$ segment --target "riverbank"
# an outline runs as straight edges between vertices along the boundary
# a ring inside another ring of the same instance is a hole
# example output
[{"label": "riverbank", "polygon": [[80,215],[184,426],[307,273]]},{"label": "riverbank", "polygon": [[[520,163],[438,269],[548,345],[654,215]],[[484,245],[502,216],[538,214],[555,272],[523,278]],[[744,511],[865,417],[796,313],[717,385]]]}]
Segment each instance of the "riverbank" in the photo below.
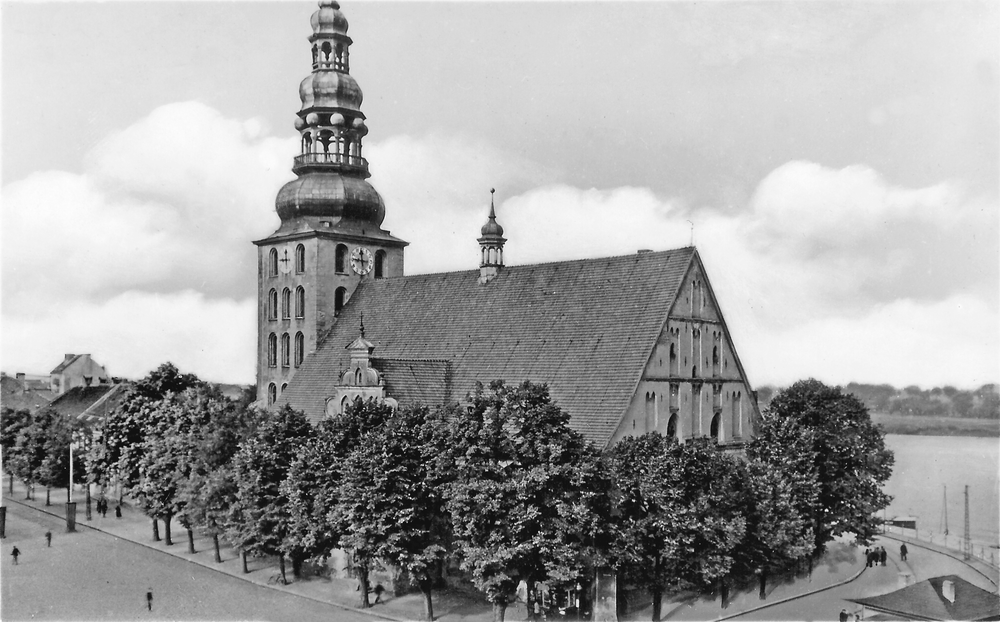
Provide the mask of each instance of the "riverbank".
[{"label": "riverbank", "polygon": [[881,413],[871,413],[872,422],[882,426],[885,432],[889,434],[938,436],[1000,437],[1000,420],[930,416],[922,416]]}]

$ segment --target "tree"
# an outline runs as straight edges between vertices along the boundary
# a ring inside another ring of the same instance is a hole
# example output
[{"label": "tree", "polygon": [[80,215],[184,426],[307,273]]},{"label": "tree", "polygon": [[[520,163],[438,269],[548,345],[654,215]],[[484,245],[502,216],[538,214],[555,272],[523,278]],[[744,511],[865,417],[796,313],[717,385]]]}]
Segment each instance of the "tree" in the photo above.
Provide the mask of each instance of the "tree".
[{"label": "tree", "polygon": [[593,564],[599,552],[610,484],[596,449],[568,427],[568,416],[550,401],[547,386],[528,383],[508,387],[501,381],[494,381],[487,390],[478,385],[467,410],[454,410],[449,425],[456,479],[449,487],[447,505],[457,548],[464,568],[472,572],[474,582],[492,604],[495,620],[501,622],[520,579],[526,582],[529,592],[529,612],[533,610],[536,583],[552,588],[576,583],[587,566]]},{"label": "tree", "polygon": [[31,419],[31,413],[25,409],[12,409],[4,406],[0,412],[0,447],[2,451],[3,464],[10,478],[9,494],[13,494],[13,486],[14,476],[13,465],[18,460],[16,449],[17,439],[23,429],[30,425]]},{"label": "tree", "polygon": [[422,407],[399,411],[383,426],[372,429],[354,449],[344,462],[339,502],[335,508],[336,522],[342,525],[341,546],[363,552],[364,557],[393,564],[414,578],[424,598],[425,620],[433,621],[432,589],[434,572],[443,557],[448,537],[448,522],[444,507],[444,473],[435,466],[447,446],[444,418]]},{"label": "tree", "polygon": [[867,543],[876,535],[880,521],[878,514],[891,500],[881,488],[892,473],[893,453],[885,447],[883,431],[872,422],[867,409],[855,396],[846,394],[838,387],[829,387],[818,381],[812,379],[796,383],[776,396],[765,413],[759,434],[747,450],[749,456],[776,470],[795,485],[795,504],[802,515],[810,517],[814,538],[813,554],[819,552],[833,537],[852,532],[860,543]]},{"label": "tree", "polygon": [[738,459],[718,451],[712,444],[700,439],[681,444],[654,432],[635,438],[624,438],[610,450],[608,458],[613,476],[616,513],[613,519],[616,537],[612,556],[621,578],[645,588],[653,595],[653,620],[660,619],[662,594],[668,589],[704,589],[727,576],[732,570],[737,547],[743,540],[747,528],[738,493],[745,473]]},{"label": "tree", "polygon": [[291,526],[291,517],[287,498],[281,491],[281,486],[295,457],[312,433],[312,427],[301,411],[297,411],[286,405],[277,411],[266,414],[257,428],[256,433],[241,444],[232,461],[232,471],[236,486],[236,495],[227,520],[226,533],[230,541],[242,551],[253,556],[278,555],[282,581],[287,582],[285,571],[285,555],[291,558],[294,573],[297,577],[305,553],[297,544],[288,538]]}]

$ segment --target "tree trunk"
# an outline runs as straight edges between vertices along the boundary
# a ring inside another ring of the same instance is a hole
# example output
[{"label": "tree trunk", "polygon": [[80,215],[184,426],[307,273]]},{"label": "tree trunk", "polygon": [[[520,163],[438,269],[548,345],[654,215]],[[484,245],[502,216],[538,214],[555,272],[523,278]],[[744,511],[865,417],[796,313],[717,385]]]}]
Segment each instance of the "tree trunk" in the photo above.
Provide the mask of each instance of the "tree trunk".
[{"label": "tree trunk", "polygon": [[247,560],[247,555],[245,551],[241,549],[240,553],[242,565],[242,570],[243,574],[248,574],[249,572]]},{"label": "tree trunk", "polygon": [[46,500],[45,504],[47,508],[49,506],[51,505],[50,500],[50,487],[46,485]]},{"label": "tree trunk", "polygon": [[505,622],[505,611],[507,606],[507,602],[493,602],[492,606],[493,612],[493,618],[494,622]]},{"label": "tree trunk", "polygon": [[293,577],[297,579],[301,579],[301,573],[303,562],[302,558],[300,554],[292,554],[291,557]]},{"label": "tree trunk", "polygon": [[720,590],[722,603],[721,604],[723,609],[728,608],[729,604],[729,585],[726,579],[720,579]]},{"label": "tree trunk", "polygon": [[153,529],[153,540],[157,542],[160,541],[159,529],[158,525],[158,521],[155,517],[152,519]]},{"label": "tree trunk", "polygon": [[425,620],[429,622],[433,622],[434,618],[433,614],[432,593],[432,580],[429,575],[425,574],[423,578],[418,581],[420,590],[423,596]]},{"label": "tree trunk", "polygon": [[169,546],[173,544],[171,536],[171,523],[172,515],[168,513],[164,518],[164,536],[165,544]]},{"label": "tree trunk", "polygon": [[216,563],[221,563],[222,561],[220,550],[219,539],[218,534],[213,534],[214,554]]},{"label": "tree trunk", "polygon": [[661,617],[662,607],[662,591],[658,589],[652,591],[652,607],[653,605],[652,618],[652,622],[659,622]]},{"label": "tree trunk", "polygon": [[86,520],[92,520],[92,500],[91,495],[90,484],[89,481],[86,485]]},{"label": "tree trunk", "polygon": [[25,481],[25,489],[26,495],[25,500],[30,500],[31,498],[31,487],[29,483]]},{"label": "tree trunk", "polygon": [[766,599],[767,570],[766,568],[762,568],[759,577],[759,598],[762,600]]},{"label": "tree trunk", "polygon": [[186,526],[186,528],[188,539],[188,554],[194,554],[196,553],[194,541],[194,536],[192,528],[190,526]]},{"label": "tree trunk", "polygon": [[285,560],[283,554],[279,554],[279,565],[281,577],[282,584],[287,585],[286,573]]},{"label": "tree trunk", "polygon": [[366,565],[360,565],[356,566],[358,574],[360,597],[360,608],[370,608],[371,606],[368,596],[370,587],[368,573],[368,569]]}]

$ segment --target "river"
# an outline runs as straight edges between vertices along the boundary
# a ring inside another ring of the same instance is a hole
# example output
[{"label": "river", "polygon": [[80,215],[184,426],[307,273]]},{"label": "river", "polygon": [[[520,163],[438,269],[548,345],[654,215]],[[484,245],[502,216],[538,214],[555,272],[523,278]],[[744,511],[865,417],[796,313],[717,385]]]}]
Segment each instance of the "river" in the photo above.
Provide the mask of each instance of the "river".
[{"label": "river", "polygon": [[898,515],[917,516],[917,528],[921,531],[944,532],[944,490],[947,485],[947,517],[950,533],[958,536],[964,534],[964,486],[969,486],[970,535],[972,540],[995,545],[1000,541],[1000,441],[996,438],[949,436],[891,435],[886,435],[886,444],[895,454],[893,473],[885,487],[886,492],[894,497],[886,512],[888,518]]}]

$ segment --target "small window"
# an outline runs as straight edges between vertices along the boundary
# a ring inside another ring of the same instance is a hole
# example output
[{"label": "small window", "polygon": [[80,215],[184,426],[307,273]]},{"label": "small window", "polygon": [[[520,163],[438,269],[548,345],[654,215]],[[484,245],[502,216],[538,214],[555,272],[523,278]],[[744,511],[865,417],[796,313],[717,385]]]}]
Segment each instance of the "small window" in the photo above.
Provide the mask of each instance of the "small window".
[{"label": "small window", "polygon": [[268,296],[268,301],[267,316],[269,320],[277,320],[278,298],[277,289],[271,289]]},{"label": "small window", "polygon": [[380,250],[375,253],[374,266],[374,278],[379,279],[384,278],[386,255],[385,251]]},{"label": "small window", "polygon": [[296,246],[295,255],[295,269],[296,273],[300,274],[305,272],[305,249],[304,245],[300,244]]},{"label": "small window", "polygon": [[719,442],[720,430],[720,420],[721,418],[719,414],[715,414],[711,422],[710,433],[715,442]]},{"label": "small window", "polygon": [[271,333],[268,338],[268,367],[276,367],[277,363],[277,334]]},{"label": "small window", "polygon": [[278,275],[278,253],[277,249],[272,248],[269,253],[269,276],[274,277]]},{"label": "small window", "polygon": [[289,319],[291,312],[291,290],[288,288],[284,288],[282,292],[281,314],[283,319]]},{"label": "small window", "polygon": [[339,273],[345,273],[347,269],[347,261],[348,249],[346,245],[341,244],[336,247],[335,262],[335,271]]},{"label": "small window", "polygon": [[268,384],[268,406],[272,405],[276,402],[277,398],[277,386],[273,383]]},{"label": "small window", "polygon": [[678,418],[676,414],[673,414],[669,419],[667,427],[666,437],[677,439],[677,422]]},{"label": "small window", "polygon": [[302,364],[304,356],[304,336],[302,332],[298,332],[295,336],[294,347],[294,366],[298,367]]},{"label": "small window", "polygon": [[346,302],[346,298],[347,290],[342,287],[336,289],[335,296],[335,315],[339,315],[340,312]]},{"label": "small window", "polygon": [[300,319],[304,318],[305,302],[305,289],[300,285],[296,290],[295,299],[295,317]]},{"label": "small window", "polygon": [[283,383],[281,386],[281,393],[283,394],[287,388],[288,384],[287,383]]},{"label": "small window", "polygon": [[345,414],[349,401],[347,396],[344,396],[341,401],[341,408],[340,410],[341,414]]},{"label": "small window", "polygon": [[290,338],[288,333],[284,333],[281,338],[281,361],[282,367],[289,367],[290,363]]}]

